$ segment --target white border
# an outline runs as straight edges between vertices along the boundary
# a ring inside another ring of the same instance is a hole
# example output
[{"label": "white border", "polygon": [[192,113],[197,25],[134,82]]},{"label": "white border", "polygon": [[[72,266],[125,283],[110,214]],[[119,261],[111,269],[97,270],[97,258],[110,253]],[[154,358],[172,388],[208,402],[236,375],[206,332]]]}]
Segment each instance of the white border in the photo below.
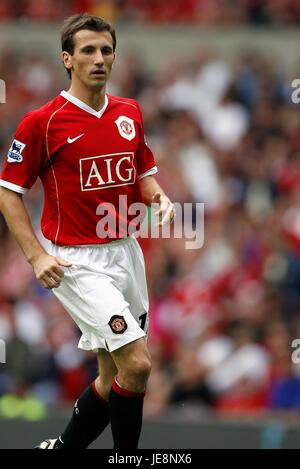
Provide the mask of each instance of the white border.
[{"label": "white border", "polygon": [[105,95],[105,102],[103,107],[98,111],[92,108],[82,101],[64,90],[60,93],[66,100],[67,100],[71,102],[78,107],[83,110],[93,115],[98,118],[101,118],[107,107],[109,102],[107,95]]},{"label": "white border", "polygon": [[158,171],[157,166],[154,166],[154,167],[148,170],[140,175],[139,174],[139,179],[141,179],[147,176],[149,176],[157,173]]},{"label": "white border", "polygon": [[0,186],[4,187],[18,193],[23,194],[27,193],[29,189],[24,188],[13,183],[6,181],[2,179],[0,179]]}]

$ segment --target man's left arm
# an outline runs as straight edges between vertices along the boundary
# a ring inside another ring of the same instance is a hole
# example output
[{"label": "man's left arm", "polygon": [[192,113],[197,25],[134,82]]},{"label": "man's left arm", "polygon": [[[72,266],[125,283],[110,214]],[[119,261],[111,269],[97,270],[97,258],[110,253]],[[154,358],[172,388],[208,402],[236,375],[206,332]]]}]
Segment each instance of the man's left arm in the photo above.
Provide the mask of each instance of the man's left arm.
[{"label": "man's left arm", "polygon": [[159,208],[155,213],[159,218],[158,226],[161,226],[167,223],[173,223],[175,216],[176,216],[174,206],[167,195],[164,192],[158,183],[153,176],[146,176],[140,180],[140,182],[145,205],[149,205],[154,204],[158,204]]}]

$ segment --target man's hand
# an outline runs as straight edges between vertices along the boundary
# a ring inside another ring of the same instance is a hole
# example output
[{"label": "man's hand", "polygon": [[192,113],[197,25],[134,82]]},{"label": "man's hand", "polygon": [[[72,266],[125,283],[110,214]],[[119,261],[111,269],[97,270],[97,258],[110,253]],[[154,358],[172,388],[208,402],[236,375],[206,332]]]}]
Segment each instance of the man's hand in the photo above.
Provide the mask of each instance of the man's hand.
[{"label": "man's hand", "polygon": [[54,257],[46,253],[42,253],[37,257],[30,262],[34,271],[36,277],[40,284],[45,288],[50,289],[59,287],[59,286],[64,275],[64,271],[60,266],[70,267],[73,264],[59,257]]},{"label": "man's hand", "polygon": [[162,226],[169,221],[170,225],[174,220],[176,215],[173,203],[170,200],[166,195],[159,192],[155,192],[154,196],[152,198],[152,203],[155,204],[159,204],[159,210],[153,214],[159,217],[159,222],[155,225],[158,226]]}]

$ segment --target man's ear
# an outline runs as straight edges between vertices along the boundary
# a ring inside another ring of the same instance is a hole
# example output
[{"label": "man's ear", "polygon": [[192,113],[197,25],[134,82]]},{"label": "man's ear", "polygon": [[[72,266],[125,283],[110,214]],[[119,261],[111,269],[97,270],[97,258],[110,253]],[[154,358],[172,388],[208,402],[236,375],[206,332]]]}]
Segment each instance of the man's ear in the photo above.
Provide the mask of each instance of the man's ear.
[{"label": "man's ear", "polygon": [[71,54],[65,51],[64,50],[61,54],[61,58],[64,64],[65,68],[69,69],[69,71],[72,67],[72,58]]}]

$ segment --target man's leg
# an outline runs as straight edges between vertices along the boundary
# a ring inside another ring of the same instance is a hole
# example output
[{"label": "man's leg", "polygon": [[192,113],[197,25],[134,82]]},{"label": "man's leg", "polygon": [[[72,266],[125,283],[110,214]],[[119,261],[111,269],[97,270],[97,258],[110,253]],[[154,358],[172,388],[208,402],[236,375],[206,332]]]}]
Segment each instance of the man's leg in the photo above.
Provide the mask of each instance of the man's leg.
[{"label": "man's leg", "polygon": [[151,362],[150,355],[145,340],[142,338],[125,345],[111,353],[118,370],[118,372],[112,384],[109,396],[110,414],[112,431],[114,442],[114,449],[133,449],[137,448],[141,430],[142,422],[144,396],[147,382],[151,368]]},{"label": "man's leg", "polygon": [[117,372],[117,369],[109,353],[102,349],[98,350],[98,364],[100,373],[96,380],[86,389],[76,402],[71,419],[66,428],[59,438],[56,444],[56,449],[85,449],[101,434],[108,424],[110,419],[109,414],[109,404],[108,404],[111,385],[114,378]]}]

